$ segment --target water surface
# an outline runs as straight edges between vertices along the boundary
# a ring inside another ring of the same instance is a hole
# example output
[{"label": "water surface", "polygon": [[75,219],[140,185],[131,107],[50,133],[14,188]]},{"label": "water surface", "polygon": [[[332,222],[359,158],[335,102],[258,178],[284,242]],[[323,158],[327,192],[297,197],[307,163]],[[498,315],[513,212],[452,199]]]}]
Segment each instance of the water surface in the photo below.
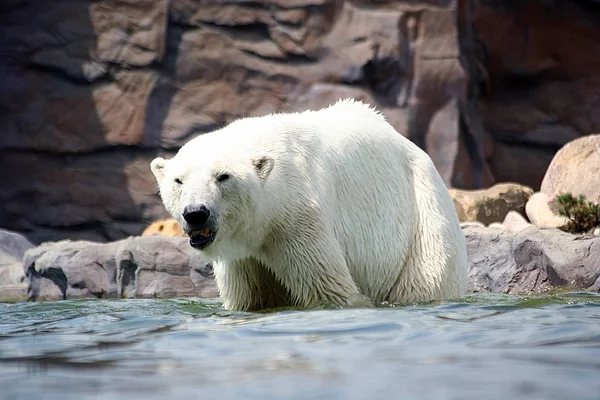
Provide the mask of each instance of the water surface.
[{"label": "water surface", "polygon": [[42,303],[0,304],[0,399],[7,399],[257,399],[565,399],[600,399],[600,295],[580,292],[528,297],[491,294],[471,295],[459,301],[412,306],[357,309],[288,310],[260,313],[227,312],[218,299],[138,300],[83,300]]}]

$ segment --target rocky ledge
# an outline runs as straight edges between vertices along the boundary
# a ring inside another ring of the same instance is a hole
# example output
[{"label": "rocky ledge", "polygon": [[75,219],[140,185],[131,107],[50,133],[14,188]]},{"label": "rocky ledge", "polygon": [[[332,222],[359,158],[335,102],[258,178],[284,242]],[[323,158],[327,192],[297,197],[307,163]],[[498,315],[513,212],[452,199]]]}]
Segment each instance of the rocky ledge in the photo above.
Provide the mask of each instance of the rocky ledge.
[{"label": "rocky ledge", "polygon": [[552,228],[529,226],[519,230],[503,229],[499,227],[485,227],[475,224],[468,224],[463,229],[466,237],[469,257],[469,289],[474,292],[500,292],[512,294],[527,292],[541,292],[557,288],[574,289],[581,289],[600,292],[600,237],[581,235],[574,235]]},{"label": "rocky ledge", "polygon": [[[212,273],[212,265],[204,260],[201,255],[190,247],[187,239],[180,237],[152,236],[131,237],[123,240],[109,243],[99,243],[83,241],[65,241],[45,243],[37,247],[23,245],[10,256],[4,249],[10,248],[9,240],[15,242],[16,234],[0,230],[0,259],[10,259],[10,263],[0,263],[0,300],[60,300],[78,298],[159,298],[186,297],[214,297],[218,296]],[[16,272],[18,255],[19,263],[20,277]]]},{"label": "rocky ledge", "polygon": [[[29,300],[43,301],[82,298],[134,298],[218,297],[210,264],[191,248],[184,237],[152,236],[134,237],[106,244],[82,241],[64,241],[48,243],[35,247],[18,235],[7,231],[0,231],[0,301]],[[479,223],[467,223],[462,226],[467,240],[469,259],[469,292],[499,292],[508,293],[541,292],[557,288],[600,291],[600,237],[567,234],[557,229],[529,225],[514,229],[500,226],[486,227]]]}]

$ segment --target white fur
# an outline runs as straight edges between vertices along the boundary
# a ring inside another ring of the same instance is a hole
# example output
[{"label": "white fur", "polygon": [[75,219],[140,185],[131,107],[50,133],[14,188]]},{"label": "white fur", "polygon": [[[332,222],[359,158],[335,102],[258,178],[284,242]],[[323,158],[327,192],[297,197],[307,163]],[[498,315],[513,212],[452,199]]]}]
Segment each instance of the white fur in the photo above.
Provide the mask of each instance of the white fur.
[{"label": "white fur", "polygon": [[[322,110],[241,119],[220,130],[202,135],[188,142],[172,160],[155,159],[152,164],[166,209],[184,225],[182,210],[188,204],[201,202],[214,206],[218,213],[219,229],[215,242],[203,251],[213,261],[217,284],[226,309],[249,310],[288,305],[313,306],[319,303],[358,304],[366,296],[370,302],[379,303],[385,301],[404,304],[430,300],[461,297],[465,287],[467,263],[465,240],[449,193],[430,158],[414,144],[396,132],[380,113],[358,101],[344,100]],[[251,161],[261,157],[270,161],[267,176],[262,178]],[[220,172],[227,172],[233,177],[224,184],[216,183],[214,176]],[[174,184],[175,177],[183,180],[183,186]]]}]

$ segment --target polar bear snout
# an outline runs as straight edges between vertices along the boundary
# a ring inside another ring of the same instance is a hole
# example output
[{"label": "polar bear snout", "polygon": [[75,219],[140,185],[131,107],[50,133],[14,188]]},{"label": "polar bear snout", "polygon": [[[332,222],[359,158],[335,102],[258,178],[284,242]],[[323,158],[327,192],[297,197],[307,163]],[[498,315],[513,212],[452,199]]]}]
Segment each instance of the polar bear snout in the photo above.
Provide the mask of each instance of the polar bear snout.
[{"label": "polar bear snout", "polygon": [[211,211],[203,204],[190,204],[185,207],[182,215],[185,222],[183,226],[183,230],[190,238],[190,245],[193,247],[201,250],[207,247],[214,242],[218,230],[216,225],[214,215],[211,219]]},{"label": "polar bear snout", "polygon": [[192,226],[201,226],[205,224],[209,220],[210,214],[210,210],[203,204],[192,204],[185,207],[183,213],[183,217],[186,222]]}]

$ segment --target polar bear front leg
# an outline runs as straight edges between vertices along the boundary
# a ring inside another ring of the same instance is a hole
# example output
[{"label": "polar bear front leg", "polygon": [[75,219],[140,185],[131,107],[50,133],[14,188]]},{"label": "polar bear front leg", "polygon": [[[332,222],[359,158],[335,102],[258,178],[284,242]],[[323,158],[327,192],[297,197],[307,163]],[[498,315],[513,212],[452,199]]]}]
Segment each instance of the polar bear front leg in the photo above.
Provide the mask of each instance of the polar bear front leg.
[{"label": "polar bear front leg", "polygon": [[359,290],[349,272],[344,255],[336,240],[323,233],[314,232],[316,227],[312,226],[305,230],[296,227],[291,234],[281,237],[267,256],[269,268],[288,290],[295,305],[309,307],[324,303],[331,303],[341,305],[363,306],[372,304]]},{"label": "polar bear front leg", "polygon": [[225,309],[240,311],[254,311],[292,305],[289,293],[268,269],[253,257],[229,263],[215,263],[214,268],[215,278],[220,295],[223,300]]}]

